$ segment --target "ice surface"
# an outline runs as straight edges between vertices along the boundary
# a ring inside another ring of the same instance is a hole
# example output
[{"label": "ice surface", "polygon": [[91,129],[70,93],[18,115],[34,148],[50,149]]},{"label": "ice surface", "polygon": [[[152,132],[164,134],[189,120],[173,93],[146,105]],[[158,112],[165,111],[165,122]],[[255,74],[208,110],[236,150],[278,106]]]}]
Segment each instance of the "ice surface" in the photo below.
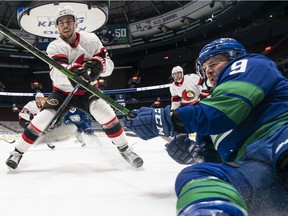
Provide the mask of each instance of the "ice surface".
[{"label": "ice surface", "polygon": [[25,153],[17,170],[7,174],[8,169],[5,164],[10,152],[14,149],[14,145],[1,140],[0,159],[0,216],[6,216],[116,216],[175,216],[176,198],[174,191],[174,183],[177,175],[184,166],[178,164],[171,159],[166,152],[164,146],[166,142],[160,137],[147,142],[135,137],[128,137],[130,145],[144,159],[144,167],[139,169],[132,168],[120,155],[116,149],[102,133],[97,133],[97,139],[83,135],[87,143],[87,148],[82,148],[80,143],[76,142],[74,138],[59,142],[54,142],[56,149],[51,151],[46,145],[40,144],[32,147]]}]

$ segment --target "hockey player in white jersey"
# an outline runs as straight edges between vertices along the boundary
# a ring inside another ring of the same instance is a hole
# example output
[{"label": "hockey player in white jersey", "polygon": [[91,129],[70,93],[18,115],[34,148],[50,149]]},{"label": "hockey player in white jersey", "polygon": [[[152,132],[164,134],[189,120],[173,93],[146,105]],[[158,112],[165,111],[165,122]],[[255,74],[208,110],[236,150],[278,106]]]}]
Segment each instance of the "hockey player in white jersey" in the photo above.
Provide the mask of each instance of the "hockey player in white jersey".
[{"label": "hockey player in white jersey", "polygon": [[22,128],[26,129],[32,119],[39,113],[43,106],[44,102],[45,99],[43,94],[39,92],[35,95],[35,100],[32,100],[27,103],[18,114],[19,123]]},{"label": "hockey player in white jersey", "polygon": [[199,76],[195,74],[190,74],[184,75],[183,70],[183,68],[179,66],[174,66],[171,72],[172,77],[174,81],[171,85],[170,87],[171,99],[171,110],[174,110],[181,106],[185,106],[191,104],[195,104],[199,102],[202,89],[203,79]]},{"label": "hockey player in white jersey", "polygon": [[[198,103],[202,99],[209,96],[209,92],[204,84],[204,80],[201,76],[192,73],[184,75],[183,67],[179,66],[174,66],[171,72],[172,77],[174,81],[170,86],[171,102],[171,110],[175,110],[180,107],[190,105],[194,105]],[[175,144],[177,147],[177,143],[171,142],[165,145],[167,153],[173,158],[179,152],[175,152]],[[190,134],[177,134],[178,138],[180,139],[180,137],[184,139],[188,137],[193,140],[195,135],[192,133]],[[195,163],[202,162],[202,158],[199,157],[199,159],[194,161]],[[184,160],[187,158],[181,158]]]},{"label": "hockey player in white jersey", "polygon": [[[49,44],[46,51],[49,57],[70,70],[92,85],[96,85],[98,76],[105,77],[111,75],[114,68],[114,64],[98,37],[93,33],[83,32],[76,32],[77,26],[77,16],[74,10],[70,6],[65,6],[57,11],[55,15],[55,24],[60,36]],[[51,69],[50,76],[53,82],[53,90],[44,106],[42,110],[31,122],[27,128],[22,134],[21,138],[17,141],[15,149],[7,160],[6,165],[12,169],[16,169],[24,153],[34,144],[36,140],[45,130],[49,123],[55,115],[56,112],[70,92],[74,89],[75,83],[67,78],[63,73],[52,67]],[[72,107],[78,107],[84,110],[92,116],[100,123],[105,133],[116,146],[122,156],[128,163],[137,168],[143,166],[143,160],[135,153],[131,149],[128,145],[127,138],[122,127],[119,122],[113,109],[103,100],[85,90],[80,88],[74,95],[67,107],[67,111]]]},{"label": "hockey player in white jersey", "polygon": [[[18,117],[19,121],[19,125],[24,129],[26,129],[30,123],[33,118],[39,113],[42,108],[44,103],[45,103],[45,99],[43,93],[39,92],[35,95],[35,100],[29,101],[22,109],[19,113]],[[52,143],[48,142],[47,141],[47,146],[52,149],[56,148],[55,147]]]}]

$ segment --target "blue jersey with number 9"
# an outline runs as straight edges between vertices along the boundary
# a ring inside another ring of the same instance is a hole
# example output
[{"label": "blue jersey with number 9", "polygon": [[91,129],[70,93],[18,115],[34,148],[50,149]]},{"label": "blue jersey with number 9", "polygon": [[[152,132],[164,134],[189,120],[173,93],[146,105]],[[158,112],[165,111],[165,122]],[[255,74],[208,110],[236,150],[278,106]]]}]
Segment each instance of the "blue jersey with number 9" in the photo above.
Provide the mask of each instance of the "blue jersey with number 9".
[{"label": "blue jersey with number 9", "polygon": [[229,62],[221,71],[218,76],[217,85],[210,98],[203,99],[197,106],[190,106],[178,108],[179,115],[185,127],[187,133],[197,132],[198,140],[205,136],[209,135],[214,146],[223,161],[227,161],[240,160],[248,145],[268,135],[280,126],[288,123],[288,80],[279,72],[275,63],[264,56],[256,54],[247,54]]}]

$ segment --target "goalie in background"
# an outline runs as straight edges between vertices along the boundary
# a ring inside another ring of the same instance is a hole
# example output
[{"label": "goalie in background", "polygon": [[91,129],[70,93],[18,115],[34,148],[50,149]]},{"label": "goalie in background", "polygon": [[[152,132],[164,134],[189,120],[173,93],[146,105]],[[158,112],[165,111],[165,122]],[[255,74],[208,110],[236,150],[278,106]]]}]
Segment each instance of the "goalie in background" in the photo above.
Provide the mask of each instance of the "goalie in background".
[{"label": "goalie in background", "polygon": [[87,113],[81,110],[74,107],[72,108],[70,108],[68,112],[64,115],[63,120],[62,120],[65,125],[72,124],[74,124],[77,128],[75,135],[78,141],[78,142],[82,144],[82,148],[83,147],[87,146],[81,134],[84,133],[88,135],[94,135],[94,133],[92,129],[92,124],[93,118]]},{"label": "goalie in background", "polygon": [[[43,106],[45,102],[45,99],[43,93],[39,92],[35,95],[35,100],[29,101],[22,109],[19,113],[18,117],[19,121],[19,125],[25,130],[28,126],[33,118],[39,113]],[[56,148],[55,147],[55,145],[54,145],[49,142],[47,142],[47,146],[52,149]]]}]

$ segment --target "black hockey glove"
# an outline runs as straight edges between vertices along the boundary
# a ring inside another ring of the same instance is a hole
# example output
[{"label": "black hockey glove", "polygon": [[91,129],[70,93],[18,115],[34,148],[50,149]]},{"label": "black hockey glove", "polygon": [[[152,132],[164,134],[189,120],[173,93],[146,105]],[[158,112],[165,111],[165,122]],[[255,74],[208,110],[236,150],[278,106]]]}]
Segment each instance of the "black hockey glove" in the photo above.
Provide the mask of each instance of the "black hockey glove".
[{"label": "black hockey glove", "polygon": [[194,141],[190,140],[187,134],[179,134],[169,143],[164,146],[166,146],[166,150],[171,158],[180,164],[185,164],[185,165],[189,164],[198,163],[204,162],[204,152],[202,148],[204,144],[197,144]]},{"label": "black hockey glove", "polygon": [[30,123],[31,122],[24,119],[20,119],[19,122],[20,126],[24,129],[26,129]]},{"label": "black hockey glove", "polygon": [[90,76],[93,81],[97,80],[99,78],[100,74],[104,72],[106,68],[106,58],[109,58],[109,55],[106,49],[103,47],[100,51],[100,52],[95,55],[88,61],[86,63],[84,67],[88,70],[90,70]]},{"label": "black hockey glove", "polygon": [[[70,65],[66,68],[68,69],[77,75],[81,78],[87,83],[89,83],[93,81],[89,75],[89,73],[86,68],[83,68],[81,64],[75,63],[74,63]],[[75,82],[69,79],[71,83],[71,84],[73,87],[77,84]]]},{"label": "black hockey glove", "polygon": [[105,64],[105,59],[101,57],[97,56],[94,56],[92,59],[86,62],[84,67],[89,73],[90,71],[90,75],[89,75],[91,80],[94,81],[98,79],[100,75],[104,70]]}]

